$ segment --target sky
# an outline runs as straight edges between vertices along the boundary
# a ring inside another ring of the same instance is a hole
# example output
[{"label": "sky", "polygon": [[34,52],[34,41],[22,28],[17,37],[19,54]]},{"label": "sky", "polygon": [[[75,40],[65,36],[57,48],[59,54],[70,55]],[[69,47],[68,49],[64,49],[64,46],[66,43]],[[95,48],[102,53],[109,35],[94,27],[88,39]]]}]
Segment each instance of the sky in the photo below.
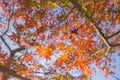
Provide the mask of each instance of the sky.
[{"label": "sky", "polygon": [[[116,68],[115,66],[115,69],[112,70],[115,72],[115,76],[120,79],[120,56],[118,56],[118,53],[120,53],[120,51],[115,51],[117,52],[113,54],[113,56],[116,60],[117,61],[112,64],[115,64]],[[95,80],[117,80],[117,79],[111,76],[107,76],[109,77],[107,78],[104,77],[104,72],[99,71],[101,70],[96,69],[97,71],[97,72],[93,77],[92,79]]]}]

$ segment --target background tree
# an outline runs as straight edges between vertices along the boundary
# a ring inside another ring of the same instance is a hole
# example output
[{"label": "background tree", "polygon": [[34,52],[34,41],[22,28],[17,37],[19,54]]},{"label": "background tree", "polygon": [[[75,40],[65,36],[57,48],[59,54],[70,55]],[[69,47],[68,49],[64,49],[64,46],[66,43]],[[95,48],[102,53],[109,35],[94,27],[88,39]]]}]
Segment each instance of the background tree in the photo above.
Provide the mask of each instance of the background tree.
[{"label": "background tree", "polygon": [[71,79],[75,78],[68,72],[71,70],[76,69],[81,72],[81,76],[77,77],[83,80],[85,79],[87,80],[94,75],[95,71],[93,66],[89,66],[94,63],[100,70],[105,71],[105,77],[108,77],[108,75],[114,75],[114,73],[111,69],[115,67],[113,63],[115,59],[111,56],[116,52],[117,52],[119,56],[120,42],[120,5],[120,1],[112,0],[0,0],[0,40],[1,38],[0,45],[0,63],[1,79],[6,80],[9,78],[13,78],[13,76],[22,80],[37,79],[35,80],[46,79],[54,79],[52,78],[59,79]]}]

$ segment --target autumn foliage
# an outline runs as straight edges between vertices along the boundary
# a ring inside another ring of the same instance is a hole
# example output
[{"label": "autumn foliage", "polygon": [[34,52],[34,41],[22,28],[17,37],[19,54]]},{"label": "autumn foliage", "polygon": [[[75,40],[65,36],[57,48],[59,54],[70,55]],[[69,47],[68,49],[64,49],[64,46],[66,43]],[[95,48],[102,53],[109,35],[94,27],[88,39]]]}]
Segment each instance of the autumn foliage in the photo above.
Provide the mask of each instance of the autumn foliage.
[{"label": "autumn foliage", "polygon": [[[3,80],[16,77],[22,80],[34,80],[32,79],[39,80],[71,80],[75,79],[74,74],[70,74],[70,71],[75,69],[79,70],[80,74],[77,78],[81,80],[90,80],[90,76],[95,76],[93,75],[97,72],[94,70],[94,66],[97,67],[100,71],[104,71],[104,74],[106,78],[110,75],[115,75],[112,70],[115,68],[114,64],[115,60],[112,56],[115,52],[119,53],[120,45],[120,4],[120,0],[9,0],[0,0],[0,69],[1,73],[0,74],[0,78]],[[11,74],[9,70],[13,71]],[[4,69],[10,69],[7,71]]]}]

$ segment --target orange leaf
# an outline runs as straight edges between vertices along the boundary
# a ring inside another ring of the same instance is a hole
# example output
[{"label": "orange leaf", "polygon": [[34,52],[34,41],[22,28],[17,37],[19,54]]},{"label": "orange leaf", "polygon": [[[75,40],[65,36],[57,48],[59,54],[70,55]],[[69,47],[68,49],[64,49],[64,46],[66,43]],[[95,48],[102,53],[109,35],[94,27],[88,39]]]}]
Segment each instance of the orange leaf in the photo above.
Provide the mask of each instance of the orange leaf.
[{"label": "orange leaf", "polygon": [[45,50],[41,50],[40,55],[45,57],[47,53],[47,50],[43,49]]},{"label": "orange leaf", "polygon": [[45,49],[41,51],[40,55],[46,58],[46,60],[50,60],[50,58],[52,54],[47,51],[49,50],[45,50]]},{"label": "orange leaf", "polygon": [[27,71],[26,69],[23,73],[27,75],[32,71],[29,69]]},{"label": "orange leaf", "polygon": [[104,68],[100,68],[99,67],[100,71],[104,71]]},{"label": "orange leaf", "polygon": [[31,54],[26,53],[24,57],[25,60],[27,61],[31,61],[33,58]]},{"label": "orange leaf", "polygon": [[63,40],[67,37],[64,35],[63,35],[59,38],[62,40]]},{"label": "orange leaf", "polygon": [[81,55],[83,52],[84,51],[80,49],[76,51],[76,55],[78,56],[82,56]]},{"label": "orange leaf", "polygon": [[105,72],[104,76],[107,78],[108,78],[108,72]]},{"label": "orange leaf", "polygon": [[41,45],[37,45],[35,46],[35,50],[38,54],[39,53],[43,50],[43,46]]},{"label": "orange leaf", "polygon": [[1,28],[3,26],[1,22],[0,25]]},{"label": "orange leaf", "polygon": [[85,75],[81,76],[80,75],[80,80],[91,80]]},{"label": "orange leaf", "polygon": [[63,50],[65,46],[65,45],[66,44],[62,43],[58,45],[58,50]]},{"label": "orange leaf", "polygon": [[62,60],[60,58],[56,60],[55,65],[58,66],[62,64]]},{"label": "orange leaf", "polygon": [[88,67],[89,66],[84,63],[80,63],[80,67],[81,69],[84,74],[84,75],[89,76],[87,75],[91,74],[92,70]]},{"label": "orange leaf", "polygon": [[93,46],[91,44],[87,44],[87,48],[90,50],[92,50]]},{"label": "orange leaf", "polygon": [[70,59],[69,58],[67,54],[63,54],[60,58],[63,60],[61,61],[65,61]]}]

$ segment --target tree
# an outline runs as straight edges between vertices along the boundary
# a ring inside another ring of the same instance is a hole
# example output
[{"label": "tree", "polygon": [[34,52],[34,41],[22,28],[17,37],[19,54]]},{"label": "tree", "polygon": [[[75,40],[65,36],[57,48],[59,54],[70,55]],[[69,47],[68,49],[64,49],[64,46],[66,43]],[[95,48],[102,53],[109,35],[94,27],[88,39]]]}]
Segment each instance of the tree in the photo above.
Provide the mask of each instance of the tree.
[{"label": "tree", "polygon": [[120,1],[112,0],[9,0],[0,0],[0,40],[1,38],[0,47],[0,62],[1,80],[5,80],[9,78],[13,78],[13,76],[22,80],[37,79],[35,80],[46,79],[51,79],[55,78],[58,79],[59,77],[66,80],[67,78],[71,79],[75,78],[68,72],[76,68],[80,70],[81,74],[80,79],[84,79],[88,80],[90,76],[91,76],[95,73],[94,68],[89,65],[96,63],[95,64],[100,70],[105,71],[105,77],[108,77],[108,75],[115,75],[111,68],[114,68],[113,61],[114,63],[114,57],[112,57],[116,50],[119,54],[120,44],[120,25],[119,27],[120,21]]}]

